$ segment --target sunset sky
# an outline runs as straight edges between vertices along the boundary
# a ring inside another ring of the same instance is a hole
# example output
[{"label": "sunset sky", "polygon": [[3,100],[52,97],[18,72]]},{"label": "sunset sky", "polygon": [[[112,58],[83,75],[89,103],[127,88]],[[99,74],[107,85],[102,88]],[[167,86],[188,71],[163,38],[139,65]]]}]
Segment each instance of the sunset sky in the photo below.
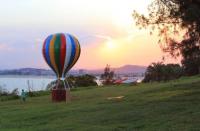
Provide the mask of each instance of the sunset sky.
[{"label": "sunset sky", "polygon": [[[64,33],[70,33],[74,35],[78,38],[82,48],[81,56],[75,67],[78,69],[82,68],[91,69],[101,68],[108,64],[109,64],[113,67],[118,67],[126,64],[143,65],[147,66],[151,63],[162,59],[163,54],[157,43],[158,39],[156,35],[150,36],[148,30],[140,30],[134,25],[134,21],[132,15],[133,10],[136,10],[141,13],[146,14],[147,12],[147,6],[152,0],[76,0],[1,0],[0,11],[0,69],[22,68],[26,67],[45,68],[49,68],[42,58],[42,45],[45,38],[50,34],[63,32]],[[173,60],[168,60],[167,62],[175,61]]]}]

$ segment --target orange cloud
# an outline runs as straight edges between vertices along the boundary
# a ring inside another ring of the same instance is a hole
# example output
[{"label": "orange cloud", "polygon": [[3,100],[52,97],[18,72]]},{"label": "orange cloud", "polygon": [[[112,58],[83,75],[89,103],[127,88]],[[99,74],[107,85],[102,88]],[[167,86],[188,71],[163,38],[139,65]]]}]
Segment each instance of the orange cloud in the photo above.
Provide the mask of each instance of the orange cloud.
[{"label": "orange cloud", "polygon": [[[113,67],[118,67],[127,64],[142,65],[146,65],[146,66],[152,63],[153,62],[161,61],[163,56],[165,55],[161,50],[158,44],[157,43],[158,40],[156,36],[149,36],[149,34],[147,34],[143,33],[143,34],[130,37],[130,35],[117,38],[112,38],[104,40],[97,40],[90,43],[82,47],[82,52],[79,61],[75,67],[78,68],[88,68],[92,69],[101,68],[105,66],[106,64],[110,64]],[[167,59],[166,63],[171,62],[176,62],[175,60],[171,59]]]}]

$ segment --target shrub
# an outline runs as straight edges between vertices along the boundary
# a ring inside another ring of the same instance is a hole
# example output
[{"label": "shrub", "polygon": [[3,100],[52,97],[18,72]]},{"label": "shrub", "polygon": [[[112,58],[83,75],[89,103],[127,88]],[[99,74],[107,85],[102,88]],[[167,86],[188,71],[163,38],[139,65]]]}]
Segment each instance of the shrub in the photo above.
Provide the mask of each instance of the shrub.
[{"label": "shrub", "polygon": [[72,87],[85,87],[92,86],[96,86],[97,84],[95,81],[96,78],[94,78],[96,77],[88,74],[85,75],[79,76],[74,77],[76,76],[70,76],[66,79],[68,82],[71,88]]},{"label": "shrub", "polygon": [[[95,86],[98,84],[95,81],[96,77],[91,75],[86,74],[86,75],[79,76],[75,76],[71,75],[65,79],[66,88],[69,85],[70,88],[82,87]],[[53,81],[47,85],[46,89],[49,90],[50,90],[57,86],[57,82],[59,81],[56,80],[54,81]],[[64,89],[64,82],[62,81],[60,81],[60,83],[59,87],[63,87]]]},{"label": "shrub", "polygon": [[18,88],[16,88],[10,93],[5,89],[1,87],[0,88],[0,94],[1,98],[0,96],[0,101],[5,101],[10,100],[19,99],[19,97],[18,94],[19,96]]}]

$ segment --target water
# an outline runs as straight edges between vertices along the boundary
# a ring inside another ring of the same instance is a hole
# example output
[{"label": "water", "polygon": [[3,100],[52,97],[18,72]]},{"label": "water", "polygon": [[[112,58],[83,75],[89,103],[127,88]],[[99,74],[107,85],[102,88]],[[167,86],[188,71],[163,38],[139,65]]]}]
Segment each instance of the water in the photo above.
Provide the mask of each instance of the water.
[{"label": "water", "polygon": [[54,78],[41,77],[33,76],[0,76],[0,86],[7,90],[7,91],[11,92],[13,89],[18,88],[18,91],[21,91],[23,89],[26,91],[28,91],[28,84],[30,88],[31,86],[31,90],[34,91],[45,90],[47,85],[54,80],[56,79]]},{"label": "water", "polygon": [[[23,88],[26,91],[28,91],[28,84],[30,88],[31,86],[31,91],[34,91],[45,90],[48,84],[56,79],[57,78],[48,77],[50,78],[46,77],[30,76],[0,76],[0,87],[4,87],[2,88],[5,89],[10,92],[17,88],[20,93]],[[131,77],[121,83],[130,83],[135,81],[139,82],[144,78],[142,77]],[[97,77],[97,81],[96,81],[99,86],[103,84],[102,83],[99,79],[101,78]]]}]

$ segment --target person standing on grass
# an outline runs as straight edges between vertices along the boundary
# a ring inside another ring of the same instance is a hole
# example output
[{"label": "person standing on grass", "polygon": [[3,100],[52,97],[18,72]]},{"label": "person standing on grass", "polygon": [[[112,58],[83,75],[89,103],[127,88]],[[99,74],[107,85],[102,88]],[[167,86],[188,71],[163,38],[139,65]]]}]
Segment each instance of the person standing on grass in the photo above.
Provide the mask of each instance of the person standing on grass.
[{"label": "person standing on grass", "polygon": [[26,100],[26,91],[25,93],[24,89],[22,89],[21,96],[22,101],[25,102]]}]

